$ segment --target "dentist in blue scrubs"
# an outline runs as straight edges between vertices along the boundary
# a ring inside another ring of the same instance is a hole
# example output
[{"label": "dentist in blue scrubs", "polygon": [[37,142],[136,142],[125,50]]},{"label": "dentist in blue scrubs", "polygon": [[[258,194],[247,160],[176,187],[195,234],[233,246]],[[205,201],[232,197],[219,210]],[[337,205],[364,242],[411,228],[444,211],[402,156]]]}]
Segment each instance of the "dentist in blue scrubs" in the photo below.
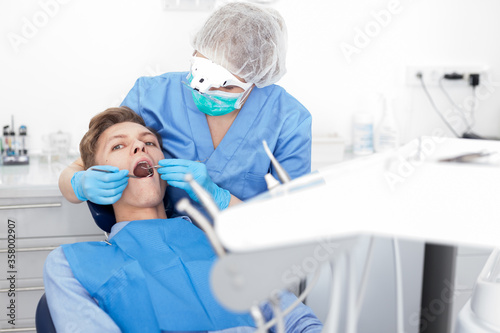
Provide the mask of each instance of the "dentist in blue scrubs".
[{"label": "dentist in blue scrubs", "polygon": [[[251,198],[267,190],[264,174],[271,173],[277,178],[277,174],[263,148],[262,143],[264,139],[276,158],[293,179],[309,173],[311,165],[311,115],[305,107],[276,83],[286,73],[285,62],[287,47],[287,34],[285,22],[279,13],[273,9],[246,3],[230,3],[221,7],[212,14],[194,37],[192,43],[194,50],[190,72],[168,73],[154,77],[140,77],[121,105],[129,107],[141,116],[148,126],[160,133],[163,141],[165,159],[161,160],[157,170],[169,185],[167,191],[185,190],[192,200],[199,201],[183,177],[189,172],[212,195],[221,210]],[[62,173],[59,183],[61,191],[68,200],[74,202],[89,201],[103,205],[111,205],[119,199],[128,182],[127,171],[106,165],[113,174],[84,170],[81,160],[77,160]]]}]

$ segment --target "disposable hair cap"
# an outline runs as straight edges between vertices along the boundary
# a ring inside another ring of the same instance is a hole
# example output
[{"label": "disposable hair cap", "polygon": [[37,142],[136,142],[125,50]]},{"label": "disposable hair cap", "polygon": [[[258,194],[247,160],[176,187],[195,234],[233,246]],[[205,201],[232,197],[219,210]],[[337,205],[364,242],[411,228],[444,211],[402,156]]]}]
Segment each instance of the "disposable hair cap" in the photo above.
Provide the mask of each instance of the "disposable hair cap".
[{"label": "disposable hair cap", "polygon": [[221,65],[235,75],[239,76],[247,82],[253,83],[260,88],[276,83],[286,72],[287,31],[285,23],[281,15],[274,9],[241,2],[234,2],[225,5],[216,10],[207,20],[202,27],[195,35],[192,42],[194,49],[217,64]]}]

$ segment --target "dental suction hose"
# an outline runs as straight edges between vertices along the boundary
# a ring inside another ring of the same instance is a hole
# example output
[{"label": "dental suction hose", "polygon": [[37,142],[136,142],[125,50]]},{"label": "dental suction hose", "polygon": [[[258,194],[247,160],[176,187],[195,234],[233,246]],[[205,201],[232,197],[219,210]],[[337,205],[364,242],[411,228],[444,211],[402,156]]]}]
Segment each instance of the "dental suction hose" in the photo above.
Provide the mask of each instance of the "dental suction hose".
[{"label": "dental suction hose", "polygon": [[[218,256],[221,257],[225,255],[225,250],[217,236],[212,225],[206,217],[195,207],[190,203],[188,199],[184,198],[178,202],[176,206],[178,210],[186,213],[196,221],[207,236]],[[185,179],[189,184],[201,203],[214,221],[219,212],[219,209],[214,201],[208,192],[195,180],[191,174],[186,174]]]},{"label": "dental suction hose", "polygon": [[185,213],[197,222],[200,227],[205,233],[213,248],[218,257],[223,257],[226,253],[219,239],[216,234],[214,229],[206,217],[199,211],[193,206],[187,198],[182,198],[176,205],[177,210]]},{"label": "dental suction hose", "polygon": [[210,216],[215,220],[215,219],[219,212],[219,209],[217,205],[214,201],[210,194],[197,182],[196,182],[191,174],[186,174],[185,179],[189,184],[201,203],[204,207]]},{"label": "dental suction hose", "polygon": [[291,179],[287,172],[285,170],[276,159],[273,155],[267,144],[267,143],[264,139],[262,142],[266,153],[270,159],[272,164],[273,165],[280,180],[282,184],[289,182]]}]

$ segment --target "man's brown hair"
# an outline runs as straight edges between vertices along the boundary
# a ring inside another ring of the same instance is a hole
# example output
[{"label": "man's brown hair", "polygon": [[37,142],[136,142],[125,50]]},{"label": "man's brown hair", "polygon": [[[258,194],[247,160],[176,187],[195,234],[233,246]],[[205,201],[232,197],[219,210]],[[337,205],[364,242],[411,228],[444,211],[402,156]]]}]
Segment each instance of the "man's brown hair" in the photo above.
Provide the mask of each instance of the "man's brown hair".
[{"label": "man's brown hair", "polygon": [[97,143],[102,133],[113,125],[125,122],[130,122],[139,124],[145,127],[153,133],[157,138],[162,149],[162,140],[160,135],[154,130],[146,126],[146,125],[142,117],[126,106],[122,106],[120,107],[115,107],[109,108],[93,117],[90,121],[89,125],[89,129],[80,142],[79,148],[80,150],[80,154],[84,164],[84,169],[87,169],[95,164],[95,156],[97,149]]}]

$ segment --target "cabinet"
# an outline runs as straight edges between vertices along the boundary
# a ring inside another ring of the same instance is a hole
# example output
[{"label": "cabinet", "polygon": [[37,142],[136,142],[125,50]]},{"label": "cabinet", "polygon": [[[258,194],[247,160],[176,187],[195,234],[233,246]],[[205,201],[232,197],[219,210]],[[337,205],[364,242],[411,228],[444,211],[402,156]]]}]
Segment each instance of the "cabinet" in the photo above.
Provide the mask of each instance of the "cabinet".
[{"label": "cabinet", "polygon": [[[38,301],[44,292],[43,277],[43,267],[45,259],[51,250],[62,244],[84,241],[102,240],[104,236],[102,231],[96,226],[86,204],[71,204],[64,199],[57,188],[57,175],[48,173],[43,182],[25,181],[19,184],[13,184],[5,179],[6,174],[10,176],[16,173],[16,166],[4,166],[0,168],[2,180],[0,185],[0,305],[2,309],[0,319],[0,332],[35,332],[35,312]],[[20,170],[25,174],[27,170]]]}]

